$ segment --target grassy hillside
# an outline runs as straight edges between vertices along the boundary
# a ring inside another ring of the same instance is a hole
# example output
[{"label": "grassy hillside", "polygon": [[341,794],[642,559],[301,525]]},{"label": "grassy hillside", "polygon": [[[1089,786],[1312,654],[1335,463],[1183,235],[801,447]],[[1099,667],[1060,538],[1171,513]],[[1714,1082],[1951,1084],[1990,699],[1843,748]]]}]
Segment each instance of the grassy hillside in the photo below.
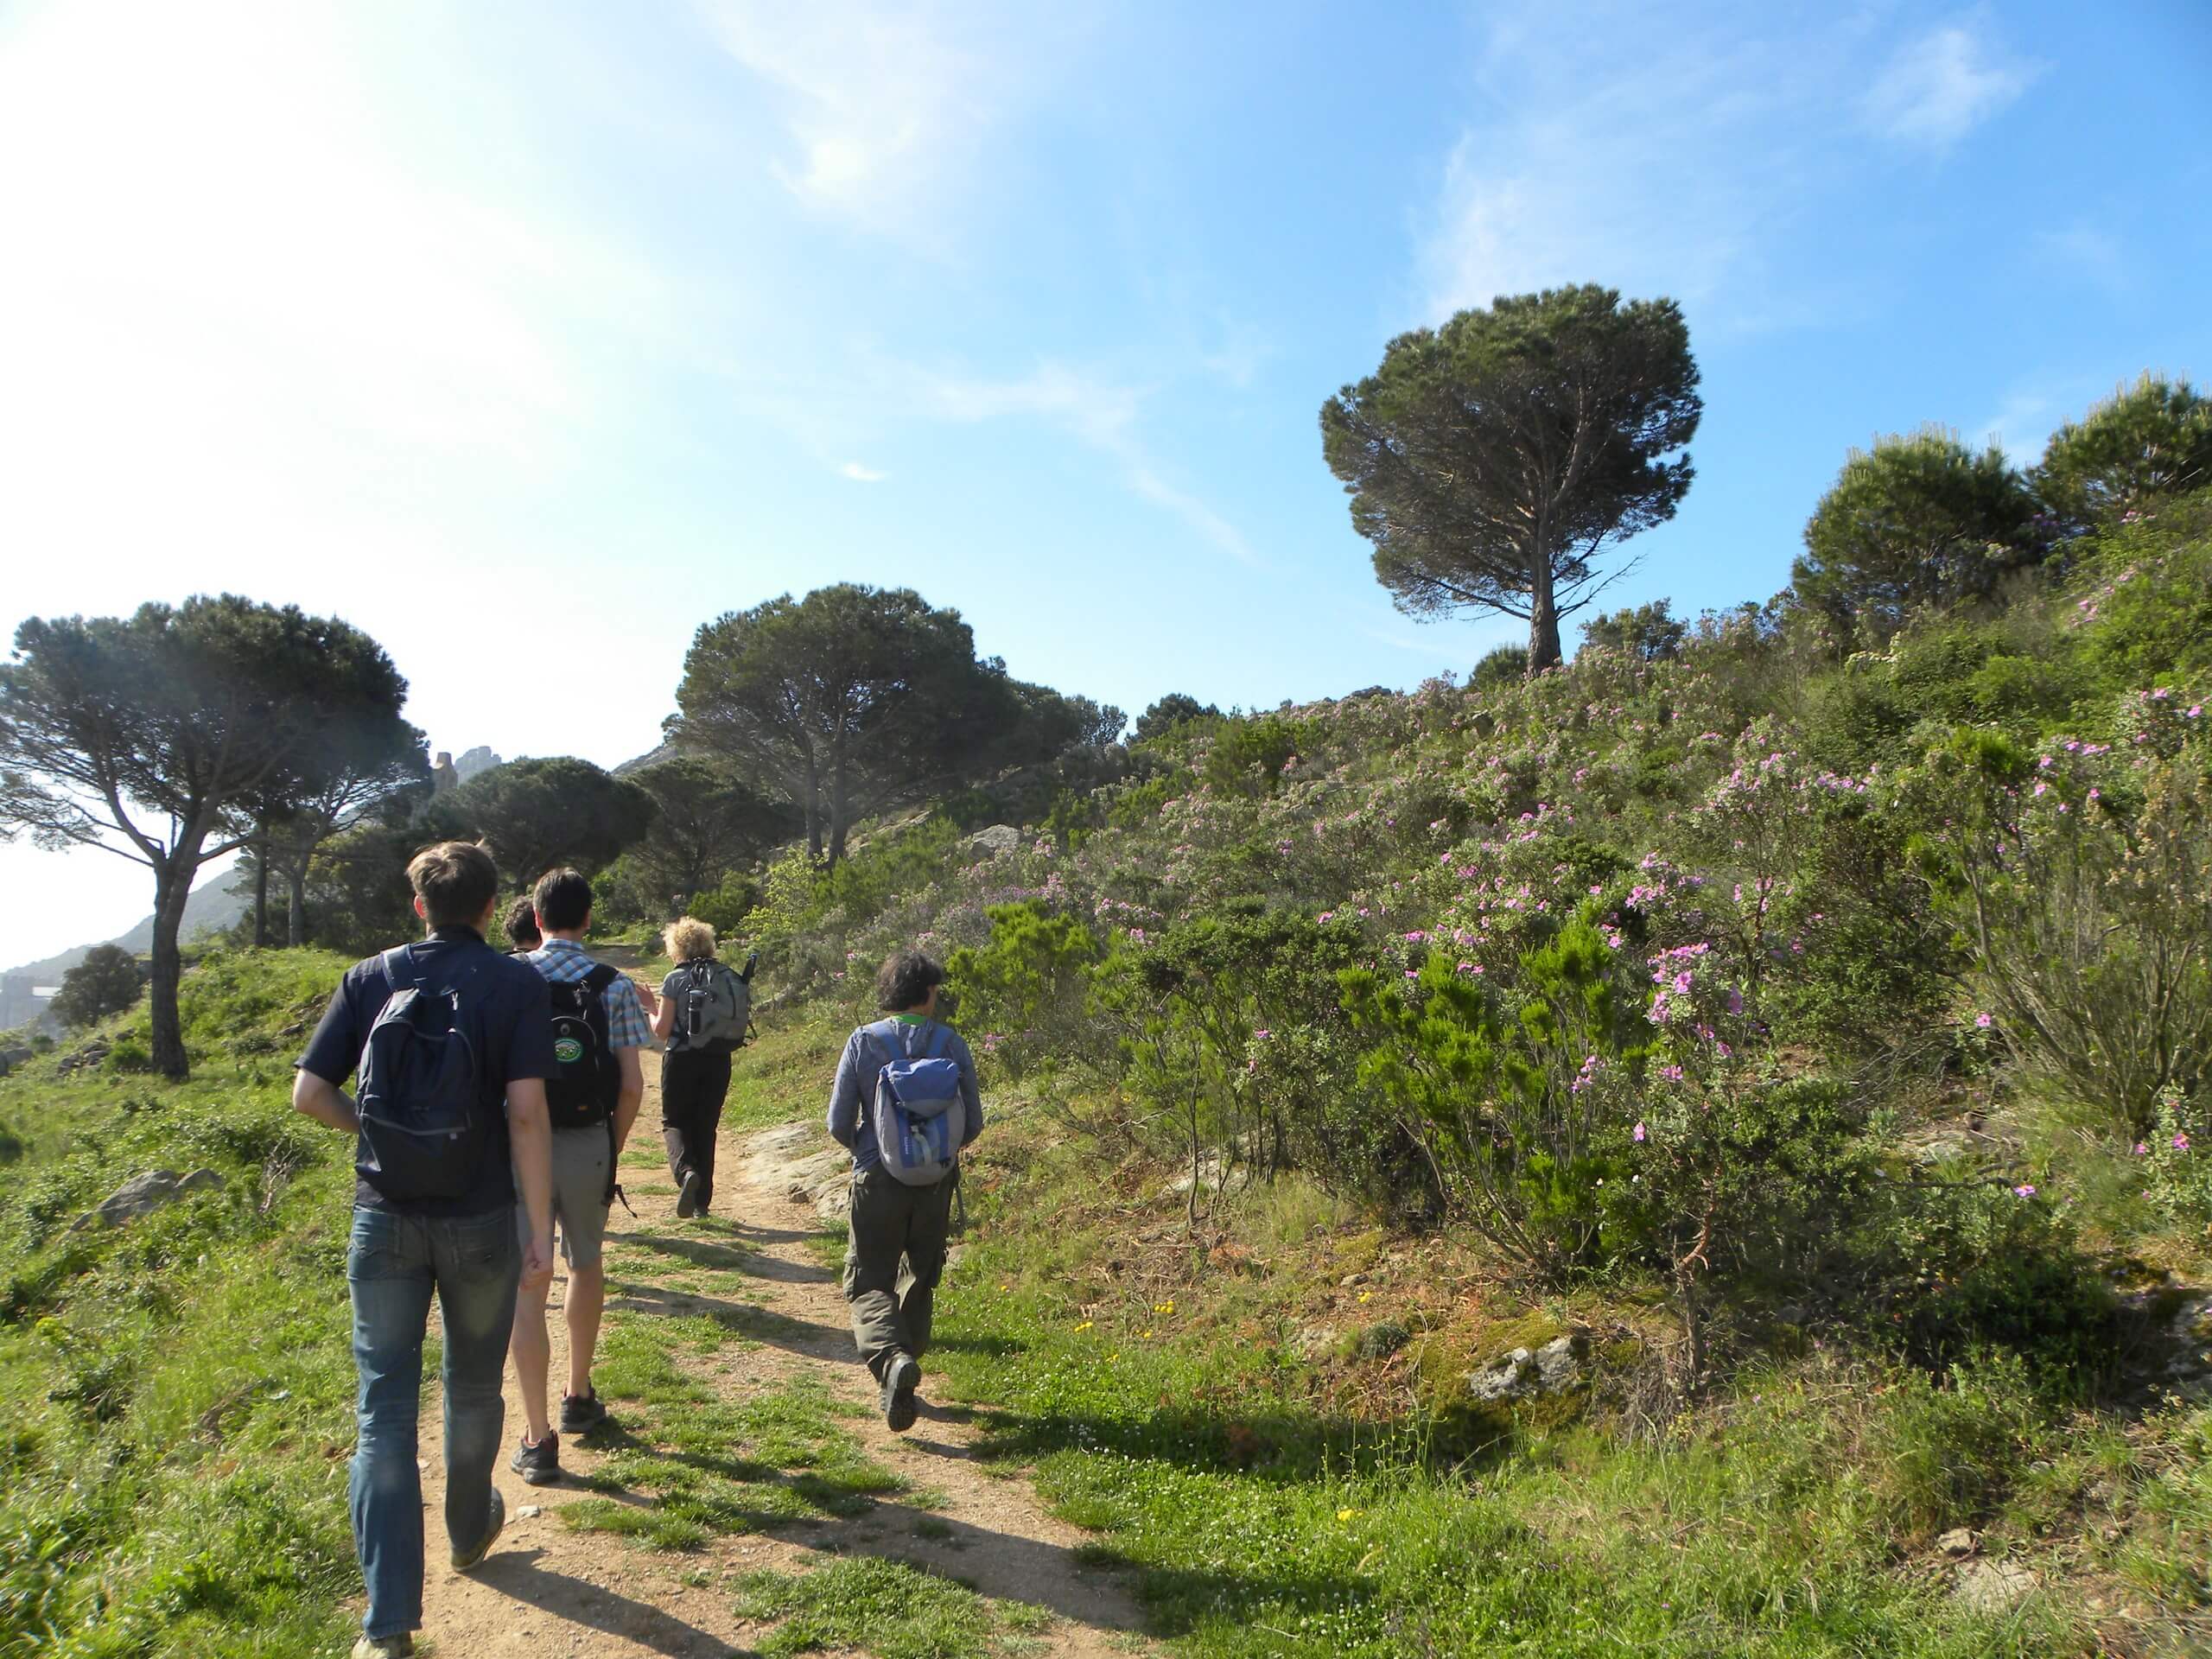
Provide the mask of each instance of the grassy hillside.
[{"label": "grassy hillside", "polygon": [[[184,1006],[195,1078],[178,1086],[123,1069],[144,1044],[128,1020],[108,1031],[120,1060],[62,1077],[69,1044],[0,1082],[0,1120],[10,1154],[0,1183],[0,1655],[293,1655],[328,1649],[351,1637],[337,1605],[354,1582],[345,1496],[353,1385],[343,1259],[352,1178],[345,1147],[289,1111],[289,1060],[344,963],[317,952],[219,957],[188,978]],[[205,1168],[223,1182],[120,1228],[72,1225],[134,1174]]]}]

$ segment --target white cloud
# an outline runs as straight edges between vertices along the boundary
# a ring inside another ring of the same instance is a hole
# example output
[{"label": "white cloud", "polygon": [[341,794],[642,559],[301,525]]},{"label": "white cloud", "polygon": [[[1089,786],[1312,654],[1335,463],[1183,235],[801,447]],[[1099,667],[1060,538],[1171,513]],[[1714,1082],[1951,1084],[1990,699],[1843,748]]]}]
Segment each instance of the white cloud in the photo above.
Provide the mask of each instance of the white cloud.
[{"label": "white cloud", "polygon": [[869,467],[857,461],[848,461],[838,469],[841,475],[850,480],[865,484],[873,484],[885,481],[888,476],[887,473]]},{"label": "white cloud", "polygon": [[1021,415],[1045,419],[1119,462],[1124,484],[1134,494],[1178,517],[1238,562],[1256,566],[1262,562],[1240,530],[1197,496],[1166,477],[1147,452],[1135,428],[1143,395],[1137,390],[1098,380],[1055,362],[1046,362],[1029,378],[1015,381],[987,381],[923,375],[918,378],[925,410],[949,420],[970,423]]},{"label": "white cloud", "polygon": [[2039,461],[2049,437],[2059,423],[2063,415],[2056,399],[2046,391],[2022,387],[2007,394],[1993,414],[1970,429],[1980,443],[1999,445],[2015,467],[2029,467]]},{"label": "white cloud", "polygon": [[1866,130],[1899,145],[1942,152],[2017,99],[2041,72],[2041,67],[2011,55],[1988,36],[1986,20],[1976,15],[1930,30],[1901,47],[1866,91],[1860,105]]},{"label": "white cloud", "polygon": [[943,243],[947,205],[982,167],[993,138],[1059,59],[1051,33],[1065,22],[1062,15],[972,0],[926,0],[893,9],[855,0],[816,0],[799,7],[763,0],[694,0],[715,41],[766,88],[788,149],[769,164],[775,177],[807,207],[868,230]]},{"label": "white cloud", "polygon": [[1493,13],[1475,65],[1471,118],[1446,162],[1436,226],[1423,249],[1424,311],[1435,318],[1510,294],[1580,281],[1600,281],[1636,295],[1666,292],[1694,307],[1728,289],[1733,324],[1772,321],[1770,303],[1758,292],[1759,245],[1806,195],[1808,176],[1823,162],[1805,113],[1834,103],[1829,51],[1760,38],[1723,25],[1692,26],[1675,11],[1645,16],[1594,4],[1567,9],[1531,4]]}]

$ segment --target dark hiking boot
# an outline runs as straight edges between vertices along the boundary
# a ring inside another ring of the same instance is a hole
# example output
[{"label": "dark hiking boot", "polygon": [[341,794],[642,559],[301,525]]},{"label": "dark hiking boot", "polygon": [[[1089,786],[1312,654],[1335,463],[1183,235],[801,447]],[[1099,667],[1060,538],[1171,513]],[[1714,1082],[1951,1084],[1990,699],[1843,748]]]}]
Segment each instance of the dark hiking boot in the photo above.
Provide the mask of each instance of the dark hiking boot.
[{"label": "dark hiking boot", "polygon": [[916,1420],[918,1409],[914,1393],[922,1376],[918,1362],[909,1355],[899,1354],[887,1366],[882,1383],[882,1403],[887,1423],[894,1432],[903,1432],[911,1427]]},{"label": "dark hiking boot", "polygon": [[[451,1554],[451,1564],[456,1572],[466,1572],[480,1564],[486,1556],[503,1529],[505,1516],[504,1498],[497,1488],[492,1490],[487,1531],[480,1543],[472,1549],[464,1550],[456,1545]],[[411,1652],[411,1647],[404,1651]]]},{"label": "dark hiking boot", "polygon": [[511,1468],[530,1485],[557,1484],[563,1477],[558,1459],[558,1432],[549,1432],[537,1444],[522,1443],[511,1461]]},{"label": "dark hiking boot", "polygon": [[683,1179],[677,1205],[677,1215],[682,1218],[690,1218],[696,1215],[702,1207],[700,1199],[701,1191],[703,1185],[696,1170],[687,1171]]},{"label": "dark hiking boot", "polygon": [[375,1638],[364,1635],[358,1638],[352,1650],[352,1659],[406,1659],[416,1652],[410,1634],[402,1633]]},{"label": "dark hiking boot", "polygon": [[581,1436],[608,1421],[608,1413],[594,1389],[582,1396],[564,1394],[562,1399],[558,1433]]}]

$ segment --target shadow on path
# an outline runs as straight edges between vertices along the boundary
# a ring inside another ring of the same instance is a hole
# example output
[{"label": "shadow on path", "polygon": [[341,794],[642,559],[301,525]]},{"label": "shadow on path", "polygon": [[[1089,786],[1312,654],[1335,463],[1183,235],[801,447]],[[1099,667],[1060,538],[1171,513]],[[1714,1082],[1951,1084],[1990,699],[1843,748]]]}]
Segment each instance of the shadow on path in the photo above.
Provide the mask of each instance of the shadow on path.
[{"label": "shadow on path", "polygon": [[[588,1581],[538,1567],[543,1550],[496,1553],[470,1575],[479,1582],[563,1623],[633,1641],[672,1659],[706,1659],[707,1656],[737,1656],[753,1655],[753,1649],[732,1648],[714,1636],[648,1603],[633,1599]],[[557,1633],[548,1633],[547,1651],[558,1651]]]}]

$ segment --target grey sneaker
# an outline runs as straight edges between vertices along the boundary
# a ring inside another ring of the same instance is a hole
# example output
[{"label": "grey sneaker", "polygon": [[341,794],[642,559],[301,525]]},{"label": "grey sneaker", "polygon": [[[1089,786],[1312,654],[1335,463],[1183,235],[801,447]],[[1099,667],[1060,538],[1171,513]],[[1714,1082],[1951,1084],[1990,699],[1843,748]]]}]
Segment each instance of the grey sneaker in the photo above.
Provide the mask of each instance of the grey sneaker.
[{"label": "grey sneaker", "polygon": [[511,1461],[511,1468],[530,1485],[556,1484],[563,1478],[558,1459],[558,1432],[550,1432],[536,1444],[521,1443]]},{"label": "grey sneaker", "polygon": [[416,1652],[410,1634],[400,1634],[374,1638],[364,1635],[358,1639],[352,1649],[352,1659],[405,1659]]},{"label": "grey sneaker", "polygon": [[903,1432],[912,1427],[918,1413],[914,1394],[922,1376],[918,1362],[912,1356],[898,1354],[887,1368],[882,1385],[882,1405],[887,1426],[895,1432]]},{"label": "grey sneaker", "polygon": [[594,1389],[582,1396],[564,1394],[562,1399],[558,1433],[581,1436],[608,1421],[608,1414]]},{"label": "grey sneaker", "polygon": [[677,1205],[677,1215],[681,1218],[690,1218],[698,1214],[702,1207],[699,1196],[703,1184],[696,1169],[687,1172],[683,1177]]},{"label": "grey sneaker", "polygon": [[[457,1572],[468,1571],[480,1563],[487,1555],[504,1528],[505,1511],[504,1497],[495,1485],[492,1490],[488,1528],[486,1535],[474,1549],[465,1551],[456,1545],[450,1557],[453,1568]],[[401,1652],[412,1653],[411,1643]]]}]

